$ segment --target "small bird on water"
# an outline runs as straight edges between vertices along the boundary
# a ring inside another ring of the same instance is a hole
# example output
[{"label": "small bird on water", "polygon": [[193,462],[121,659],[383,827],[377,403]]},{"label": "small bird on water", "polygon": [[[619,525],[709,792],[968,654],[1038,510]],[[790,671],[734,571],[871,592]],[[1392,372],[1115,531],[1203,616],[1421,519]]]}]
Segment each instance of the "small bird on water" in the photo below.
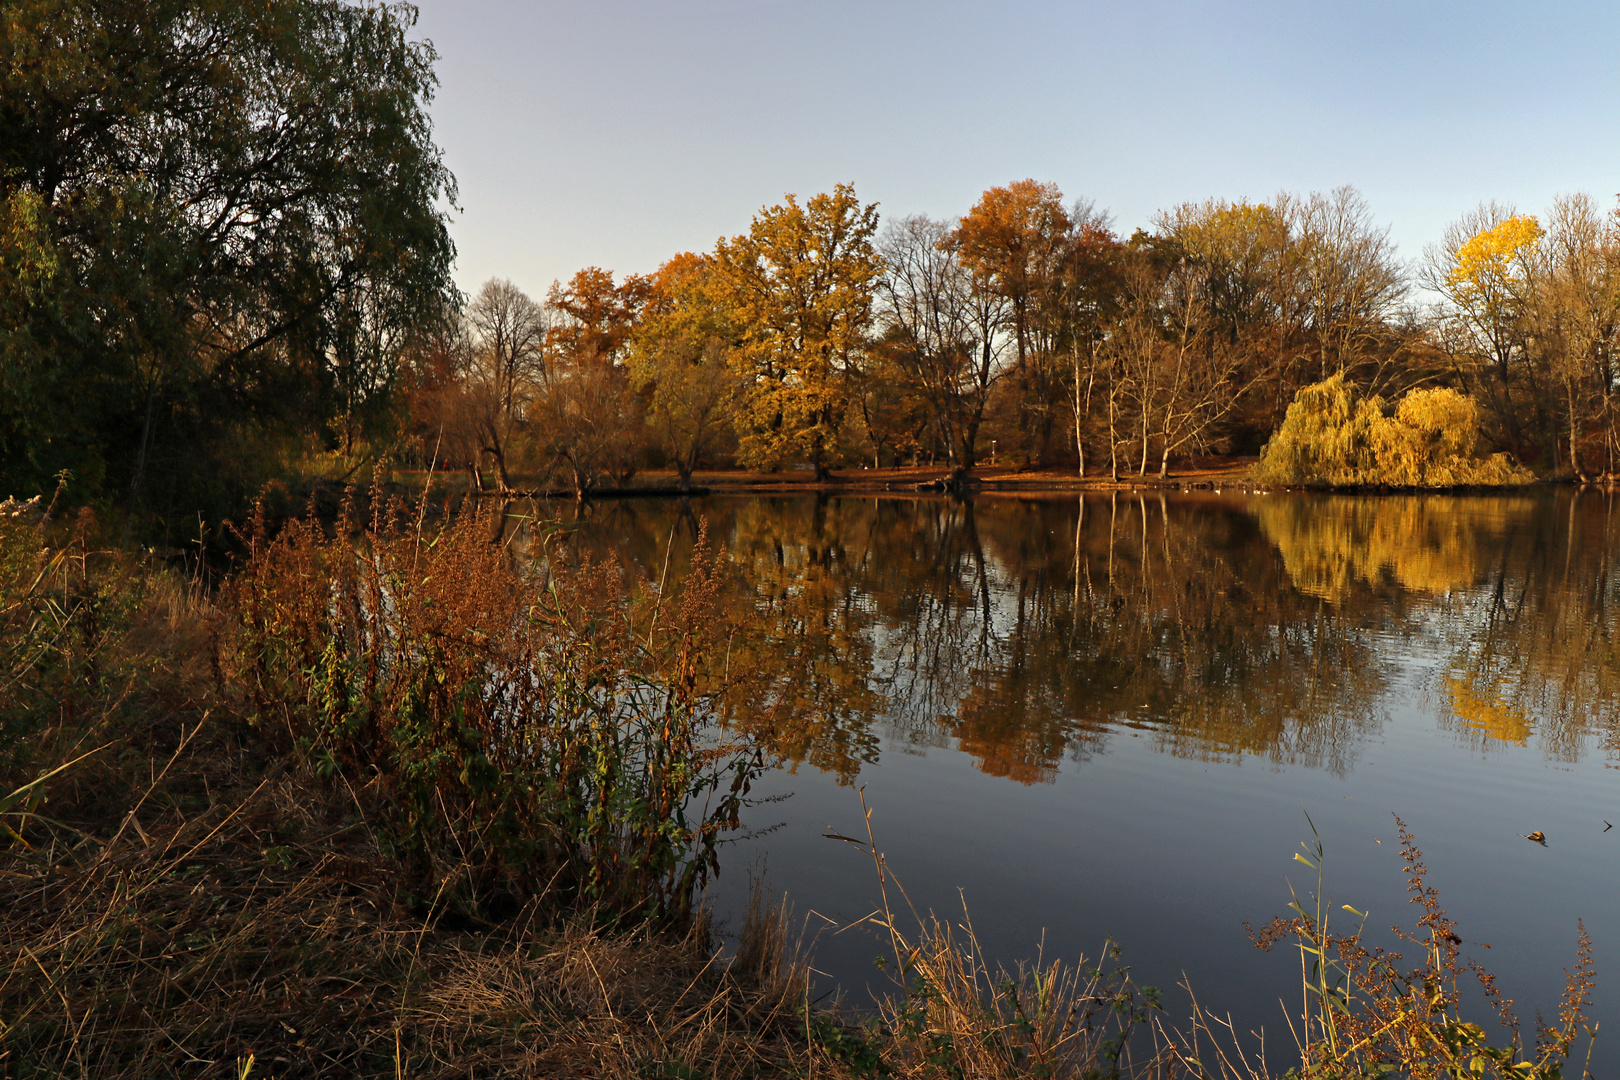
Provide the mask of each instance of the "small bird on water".
[{"label": "small bird on water", "polygon": [[1538,830],[1528,834],[1525,838],[1546,847],[1546,842],[1544,834]]}]

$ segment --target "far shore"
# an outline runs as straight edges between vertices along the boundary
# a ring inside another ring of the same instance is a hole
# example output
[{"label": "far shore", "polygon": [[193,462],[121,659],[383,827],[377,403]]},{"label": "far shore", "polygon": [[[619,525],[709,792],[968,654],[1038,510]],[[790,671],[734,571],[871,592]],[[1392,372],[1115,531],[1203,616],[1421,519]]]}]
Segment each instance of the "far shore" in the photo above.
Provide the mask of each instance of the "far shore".
[{"label": "far shore", "polygon": [[[969,471],[969,480],[975,493],[1097,491],[1155,489],[1259,489],[1249,476],[1256,457],[1213,457],[1179,460],[1164,476],[1153,470],[1144,475],[1123,468],[1116,479],[1107,467],[1087,469],[1083,477],[1074,465],[1044,467],[1013,464],[983,464]],[[830,477],[818,480],[810,466],[787,467],[771,473],[737,469],[700,469],[692,475],[689,494],[848,492],[923,493],[945,491],[954,470],[943,464],[884,467],[850,466],[834,469]],[[593,489],[587,497],[602,498],[682,494],[679,476],[673,469],[651,469],[638,472],[627,486]],[[538,496],[573,497],[573,492],[520,473],[512,478],[513,494],[519,497]],[[466,470],[444,470],[433,474],[433,484],[465,490],[469,485]],[[419,480],[427,475],[419,470],[403,470],[396,474],[401,479]]]},{"label": "far shore", "polygon": [[[1027,466],[1013,463],[980,465],[968,472],[969,490],[977,496],[1050,494],[1093,491],[1234,491],[1238,492],[1309,491],[1357,494],[1493,492],[1511,489],[1465,487],[1425,489],[1390,487],[1340,488],[1263,484],[1253,478],[1254,456],[1210,456],[1176,461],[1164,475],[1122,469],[1116,479],[1110,468],[1088,468],[1082,476],[1075,466]],[[849,466],[833,470],[830,476],[818,481],[810,466],[787,467],[771,473],[737,469],[702,469],[695,472],[684,490],[674,469],[640,470],[627,485],[591,489],[586,499],[700,496],[716,494],[938,494],[948,492],[953,470],[948,465],[936,464],[885,467]],[[510,491],[484,490],[486,496],[520,498],[575,498],[572,490],[530,475],[517,474]],[[465,492],[470,485],[466,470],[443,470],[433,474],[432,485]],[[396,478],[415,485],[427,478],[425,471],[408,469],[397,471]],[[1575,482],[1569,477],[1539,480],[1533,486]],[[1610,487],[1602,478],[1587,483]]]}]

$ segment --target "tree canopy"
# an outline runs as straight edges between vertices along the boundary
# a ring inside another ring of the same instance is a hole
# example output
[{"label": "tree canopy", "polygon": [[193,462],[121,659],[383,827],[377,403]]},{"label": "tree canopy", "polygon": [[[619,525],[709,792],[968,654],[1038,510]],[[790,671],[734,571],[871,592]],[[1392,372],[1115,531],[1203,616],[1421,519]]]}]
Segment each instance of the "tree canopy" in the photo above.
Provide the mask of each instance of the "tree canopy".
[{"label": "tree canopy", "polygon": [[70,469],[83,490],[168,506],[232,479],[254,483],[253,440],[286,430],[318,431],[330,445],[346,443],[391,421],[398,361],[405,345],[454,304],[447,212],[456,188],[432,139],[426,107],[436,86],[432,46],[409,38],[416,12],[406,5],[355,6],[333,0],[3,0],[0,4],[0,485],[37,490],[61,469]]},{"label": "tree canopy", "polygon": [[840,184],[830,193],[816,195],[801,206],[794,196],[757,214],[748,233],[718,244],[713,267],[743,338],[735,360],[746,379],[739,460],[751,465],[773,467],[794,454],[809,460],[821,474],[835,454],[848,400],[850,379],[863,352],[876,282],[883,264],[872,245],[877,226],[877,204],[862,206],[851,185]]}]

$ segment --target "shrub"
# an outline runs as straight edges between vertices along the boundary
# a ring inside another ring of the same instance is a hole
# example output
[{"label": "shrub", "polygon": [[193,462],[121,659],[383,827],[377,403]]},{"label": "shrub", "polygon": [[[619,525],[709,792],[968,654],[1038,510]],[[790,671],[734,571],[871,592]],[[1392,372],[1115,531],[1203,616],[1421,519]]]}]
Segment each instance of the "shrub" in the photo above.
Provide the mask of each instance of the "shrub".
[{"label": "shrub", "polygon": [[254,725],[289,741],[317,773],[351,789],[356,805],[418,888],[420,902],[445,901],[464,911],[491,915],[549,891],[561,904],[590,905],[631,919],[685,916],[695,889],[717,868],[716,844],[732,828],[760,756],[720,740],[711,698],[700,687],[700,666],[723,621],[716,617],[716,577],[701,545],[678,604],[649,603],[641,626],[615,563],[569,563],[544,544],[523,564],[490,537],[499,531],[495,512],[470,504],[424,535],[424,510],[379,500],[370,528],[362,531],[347,505],[331,536],[312,517],[293,522],[271,540],[261,515],[248,532],[249,558],[229,589],[241,628],[233,659]]},{"label": "shrub", "polygon": [[1391,413],[1382,397],[1359,398],[1341,374],[1302,389],[1290,405],[1283,423],[1262,451],[1254,477],[1264,483],[1313,486],[1387,486],[1410,487],[1502,486],[1529,483],[1534,479],[1530,472],[1511,463],[1505,454],[1478,456],[1479,414],[1472,399],[1449,388],[1409,390]]}]

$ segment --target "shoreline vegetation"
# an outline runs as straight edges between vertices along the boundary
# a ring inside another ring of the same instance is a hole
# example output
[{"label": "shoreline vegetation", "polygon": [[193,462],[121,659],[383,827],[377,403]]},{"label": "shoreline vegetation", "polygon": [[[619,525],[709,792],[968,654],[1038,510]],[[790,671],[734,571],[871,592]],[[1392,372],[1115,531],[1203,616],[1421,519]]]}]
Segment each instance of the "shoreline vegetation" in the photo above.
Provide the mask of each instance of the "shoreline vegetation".
[{"label": "shoreline vegetation", "polygon": [[[0,517],[0,718],[7,735],[0,779],[0,1067],[7,1076],[151,1077],[574,1075],[661,1077],[1184,1077],[1214,1080],[1401,1075],[1553,1080],[1588,1047],[1592,963],[1583,930],[1560,1014],[1533,1035],[1521,1032],[1484,973],[1471,968],[1404,827],[1410,894],[1422,910],[1404,962],[1342,931],[1317,892],[1258,934],[1257,943],[1300,948],[1307,1008],[1292,1020],[1300,1045],[1257,1062],[1218,1019],[1220,986],[1167,994],[1135,983],[1116,954],[995,969],[974,940],[971,921],[912,911],[873,834],[847,839],[869,854],[884,903],[870,921],[895,989],[876,1003],[810,999],[813,944],[796,937],[790,910],[760,886],[734,939],[722,936],[698,901],[747,802],[750,775],[770,763],[727,691],[757,702],[754,686],[715,662],[741,630],[704,558],[667,594],[610,566],[542,547],[521,568],[489,540],[491,506],[475,499],[441,521],[377,487],[365,509],[350,502],[332,528],[295,518],[275,530],[262,514],[241,528],[242,558],[222,582],[109,547],[92,511],[48,526]],[[1503,1024],[1489,1032],[1462,1012],[1476,975]],[[1320,842],[1300,856],[1323,872]]]}]

